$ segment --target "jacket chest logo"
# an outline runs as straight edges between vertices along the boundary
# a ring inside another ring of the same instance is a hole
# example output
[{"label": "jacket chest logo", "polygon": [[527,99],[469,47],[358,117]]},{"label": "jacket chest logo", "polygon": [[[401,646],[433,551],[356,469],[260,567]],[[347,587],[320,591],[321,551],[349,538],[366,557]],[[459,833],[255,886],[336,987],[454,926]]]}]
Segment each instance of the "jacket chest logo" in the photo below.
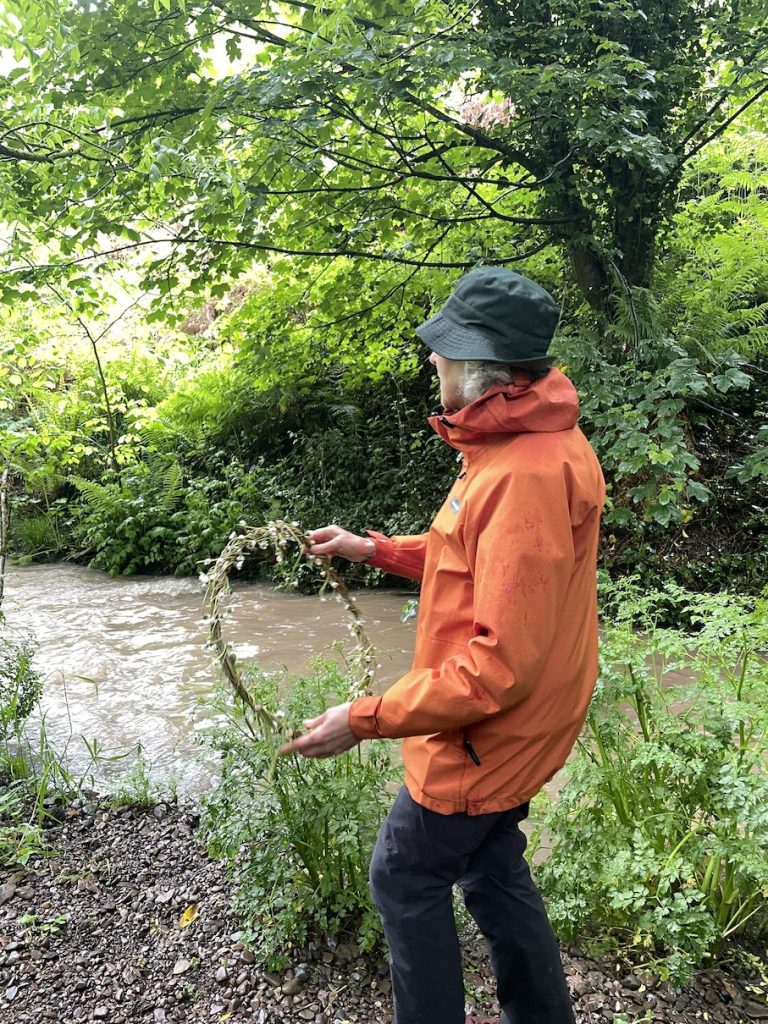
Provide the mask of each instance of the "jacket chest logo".
[{"label": "jacket chest logo", "polygon": [[453,498],[450,502],[450,507],[452,512],[457,515],[461,507],[461,500],[457,498]]}]

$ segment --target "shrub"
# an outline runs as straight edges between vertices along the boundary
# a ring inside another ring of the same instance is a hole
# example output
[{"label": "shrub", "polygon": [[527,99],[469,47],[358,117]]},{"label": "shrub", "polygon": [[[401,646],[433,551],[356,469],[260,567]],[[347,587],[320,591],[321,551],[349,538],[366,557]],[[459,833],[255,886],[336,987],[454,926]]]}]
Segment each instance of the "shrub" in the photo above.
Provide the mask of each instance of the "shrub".
[{"label": "shrub", "polygon": [[[564,936],[595,936],[633,950],[676,981],[721,949],[727,938],[748,932],[764,935],[768,926],[765,900],[768,895],[768,761],[768,603],[721,595],[691,595],[674,586],[644,597],[626,586],[614,588],[602,643],[600,678],[584,730],[558,802],[548,810],[538,835],[548,834],[553,853],[537,873],[555,926]],[[689,633],[657,625],[661,616],[684,615],[697,632]]]},{"label": "shrub", "polygon": [[220,550],[230,532],[244,516],[259,517],[266,505],[259,466],[249,470],[233,459],[221,466],[217,479],[202,477],[187,479],[176,457],[154,453],[145,460],[127,468],[119,481],[99,482],[75,478],[80,497],[74,511],[76,538],[93,555],[90,565],[113,574],[147,571],[167,571],[192,574],[200,570],[199,562]]},{"label": "shrub", "polygon": [[[39,698],[41,690],[41,681],[32,664],[35,647],[33,640],[29,635],[17,632],[13,637],[9,634],[0,636],[0,739],[7,740],[11,737],[18,737],[24,723],[31,713]],[[4,620],[0,613],[0,627],[4,627]]]},{"label": "shrub", "polygon": [[[395,778],[395,765],[390,746],[382,741],[327,760],[277,756],[278,736],[254,738],[239,711],[228,706],[226,723],[212,731],[211,742],[221,756],[222,775],[219,787],[206,802],[201,827],[211,854],[227,858],[237,886],[236,908],[246,924],[249,939],[258,955],[274,967],[283,963],[288,947],[306,942],[312,935],[352,930],[362,948],[371,948],[379,934],[379,920],[370,902],[367,882],[368,864],[378,829],[392,799],[386,784]],[[345,697],[351,683],[332,662],[318,663],[313,673],[289,682],[283,674],[252,673],[244,680],[254,701],[296,723]]]}]

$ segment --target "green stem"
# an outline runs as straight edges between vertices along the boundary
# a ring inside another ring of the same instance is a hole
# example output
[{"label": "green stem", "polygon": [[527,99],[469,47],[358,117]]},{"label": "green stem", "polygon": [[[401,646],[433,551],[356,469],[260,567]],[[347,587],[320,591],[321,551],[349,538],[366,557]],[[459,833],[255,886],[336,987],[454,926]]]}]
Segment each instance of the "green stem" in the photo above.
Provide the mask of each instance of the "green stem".
[{"label": "green stem", "polygon": [[648,707],[648,703],[637,680],[632,666],[628,664],[627,668],[634,690],[636,711],[637,709],[639,723],[645,742],[651,742],[651,737],[649,724]]},{"label": "green stem", "polygon": [[[620,821],[627,827],[632,827],[632,819],[623,797],[619,789],[609,782],[607,785],[608,791]],[[590,727],[594,735],[603,766],[606,772],[612,772],[612,766],[603,740],[599,730],[594,721],[590,720]]]}]

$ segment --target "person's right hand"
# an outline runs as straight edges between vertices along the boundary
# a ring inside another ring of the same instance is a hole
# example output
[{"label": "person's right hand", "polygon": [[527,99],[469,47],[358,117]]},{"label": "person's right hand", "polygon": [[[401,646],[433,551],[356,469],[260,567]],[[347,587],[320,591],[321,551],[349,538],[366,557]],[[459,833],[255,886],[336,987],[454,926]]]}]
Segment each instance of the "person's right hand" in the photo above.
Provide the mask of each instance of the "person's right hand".
[{"label": "person's right hand", "polygon": [[358,536],[335,525],[329,525],[318,529],[308,531],[309,544],[307,550],[309,556],[318,555],[339,556],[355,562],[363,561],[372,557],[376,551],[376,543],[372,538]]}]

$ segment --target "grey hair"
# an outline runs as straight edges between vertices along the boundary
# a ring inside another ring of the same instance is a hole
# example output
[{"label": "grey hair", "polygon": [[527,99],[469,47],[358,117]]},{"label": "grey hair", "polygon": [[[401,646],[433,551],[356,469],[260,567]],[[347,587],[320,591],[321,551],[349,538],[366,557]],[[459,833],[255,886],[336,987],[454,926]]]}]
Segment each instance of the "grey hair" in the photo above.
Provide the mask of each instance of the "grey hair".
[{"label": "grey hair", "polygon": [[463,401],[468,404],[474,401],[492,387],[504,385],[511,383],[513,375],[512,367],[507,364],[482,360],[464,360],[459,375],[458,391]]},{"label": "grey hair", "polygon": [[546,375],[549,369],[533,370],[503,363],[484,360],[462,360],[463,364],[459,373],[459,381],[457,389],[462,400],[468,404],[480,397],[488,390],[493,387],[506,385],[512,383],[515,372],[522,370],[534,380]]}]

